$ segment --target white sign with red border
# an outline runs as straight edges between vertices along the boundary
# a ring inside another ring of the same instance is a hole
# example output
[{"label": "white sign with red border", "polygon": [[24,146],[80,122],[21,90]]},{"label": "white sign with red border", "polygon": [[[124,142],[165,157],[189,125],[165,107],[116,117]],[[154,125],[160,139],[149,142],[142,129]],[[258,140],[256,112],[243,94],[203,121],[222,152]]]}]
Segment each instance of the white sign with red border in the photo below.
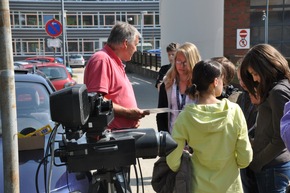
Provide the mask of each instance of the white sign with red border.
[{"label": "white sign with red border", "polygon": [[250,29],[237,29],[237,49],[249,49],[250,47]]}]

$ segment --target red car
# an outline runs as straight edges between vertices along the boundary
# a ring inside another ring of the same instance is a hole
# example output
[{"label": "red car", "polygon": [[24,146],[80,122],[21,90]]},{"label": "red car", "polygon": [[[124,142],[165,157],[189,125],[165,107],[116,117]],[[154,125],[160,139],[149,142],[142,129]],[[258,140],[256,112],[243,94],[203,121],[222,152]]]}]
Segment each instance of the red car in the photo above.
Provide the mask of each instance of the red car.
[{"label": "red car", "polygon": [[54,57],[46,56],[39,56],[35,57],[32,57],[24,59],[27,60],[35,60],[47,63],[48,62],[53,62],[58,63],[58,62]]},{"label": "red car", "polygon": [[70,74],[66,68],[67,67],[62,64],[55,63],[51,63],[47,62],[49,63],[45,63],[37,64],[39,63],[33,64],[29,64],[22,66],[26,69],[33,69],[35,65],[36,69],[44,73],[50,80],[56,89],[57,90],[59,90],[76,84],[78,83],[74,80],[72,78]]}]

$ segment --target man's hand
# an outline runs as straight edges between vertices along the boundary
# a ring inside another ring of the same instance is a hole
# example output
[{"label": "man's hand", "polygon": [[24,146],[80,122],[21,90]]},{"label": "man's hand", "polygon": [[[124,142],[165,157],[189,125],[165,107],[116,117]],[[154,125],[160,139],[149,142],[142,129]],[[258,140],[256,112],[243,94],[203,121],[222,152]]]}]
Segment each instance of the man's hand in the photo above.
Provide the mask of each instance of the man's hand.
[{"label": "man's hand", "polygon": [[135,109],[126,109],[125,112],[125,117],[129,119],[138,120],[145,117],[145,116],[150,114],[151,113],[147,110],[144,110],[144,111],[137,108],[133,108]]},{"label": "man's hand", "polygon": [[138,120],[150,114],[149,110],[142,110],[138,108],[126,108],[114,103],[113,102],[113,107],[115,116],[125,117],[125,118],[134,120]]}]

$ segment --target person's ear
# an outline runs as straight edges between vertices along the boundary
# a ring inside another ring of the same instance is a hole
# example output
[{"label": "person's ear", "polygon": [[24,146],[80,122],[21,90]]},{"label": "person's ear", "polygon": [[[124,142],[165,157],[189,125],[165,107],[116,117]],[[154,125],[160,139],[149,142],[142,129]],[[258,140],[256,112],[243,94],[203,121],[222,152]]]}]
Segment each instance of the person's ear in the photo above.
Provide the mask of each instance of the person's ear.
[{"label": "person's ear", "polygon": [[124,48],[127,48],[128,46],[128,40],[126,38],[123,43]]},{"label": "person's ear", "polygon": [[218,78],[215,78],[214,81],[214,87],[217,87],[218,83]]}]

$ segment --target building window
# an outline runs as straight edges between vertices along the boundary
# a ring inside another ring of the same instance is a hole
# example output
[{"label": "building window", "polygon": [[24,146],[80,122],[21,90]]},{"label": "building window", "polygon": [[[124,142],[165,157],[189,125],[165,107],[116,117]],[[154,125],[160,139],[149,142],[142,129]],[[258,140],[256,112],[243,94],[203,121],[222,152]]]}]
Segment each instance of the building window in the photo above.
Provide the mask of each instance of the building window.
[{"label": "building window", "polygon": [[30,26],[34,27],[38,25],[38,22],[37,15],[26,15],[27,26]]},{"label": "building window", "polygon": [[144,15],[144,26],[153,26],[154,24],[153,14],[148,14]]},{"label": "building window", "polygon": [[99,26],[99,19],[98,15],[95,15],[94,18],[94,26],[97,27]]},{"label": "building window", "polygon": [[[282,0],[274,0],[269,4],[268,15],[268,26],[264,17],[267,16],[266,10],[266,1],[256,0],[251,0],[251,14],[250,18],[251,38],[251,46],[261,43],[265,43],[266,41],[270,44],[274,46],[286,57],[290,57],[289,47],[290,43],[289,33],[290,33],[289,25],[290,23],[290,5],[288,1]],[[268,32],[268,38],[264,35]]]},{"label": "building window", "polygon": [[93,40],[89,40],[91,41],[84,41],[83,46],[84,44],[83,48],[84,46],[84,51],[83,49],[84,53],[90,53],[94,52],[94,45]]},{"label": "building window", "polygon": [[105,25],[108,26],[113,26],[115,23],[115,15],[105,15],[105,19],[104,17],[105,21]]},{"label": "building window", "polygon": [[13,40],[12,41],[13,51],[13,55],[22,55],[23,53],[21,47],[21,42],[20,41],[22,40],[18,39],[20,40],[15,39]]},{"label": "building window", "polygon": [[93,26],[93,16],[91,15],[82,15],[82,20],[84,28],[85,27],[89,26]]},{"label": "building window", "polygon": [[20,15],[16,14],[12,16],[14,16],[13,19],[14,17],[14,22],[12,22],[12,27],[19,27],[20,25],[20,21],[19,16]]},{"label": "building window", "polygon": [[69,52],[73,52],[78,53],[79,52],[78,49],[78,44],[77,40],[72,40],[68,41],[68,48]]},{"label": "building window", "polygon": [[44,26],[49,20],[54,19],[54,15],[43,15],[43,20]]},{"label": "building window", "polygon": [[138,16],[136,15],[130,14],[128,15],[127,16],[127,22],[132,25],[138,25]]},{"label": "building window", "polygon": [[67,26],[70,27],[77,27],[78,24],[77,15],[67,15]]},{"label": "building window", "polygon": [[155,14],[155,25],[160,25],[159,20],[159,14]]}]

